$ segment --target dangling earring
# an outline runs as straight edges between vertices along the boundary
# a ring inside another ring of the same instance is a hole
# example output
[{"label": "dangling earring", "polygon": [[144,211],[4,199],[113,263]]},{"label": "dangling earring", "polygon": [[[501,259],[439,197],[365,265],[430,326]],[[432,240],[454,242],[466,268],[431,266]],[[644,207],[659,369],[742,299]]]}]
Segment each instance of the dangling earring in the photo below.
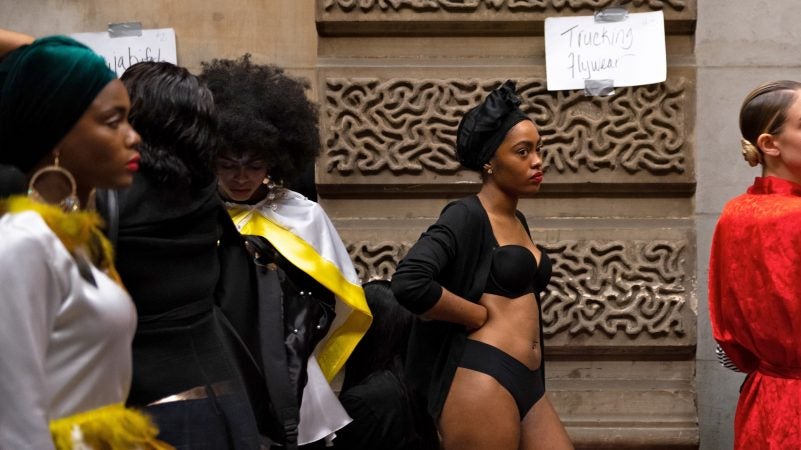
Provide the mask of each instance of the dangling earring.
[{"label": "dangling earring", "polygon": [[266,176],[262,182],[267,188],[267,194],[265,198],[265,205],[269,207],[274,211],[277,211],[278,207],[278,203],[277,202],[283,198],[285,193],[285,189],[283,188],[282,183],[276,183],[271,180],[269,176]]},{"label": "dangling earring", "polygon": [[[77,195],[77,185],[75,179],[70,172],[63,168],[59,164],[59,154],[56,152],[54,164],[43,167],[35,172],[31,178],[28,187],[28,197],[36,201],[43,203],[54,203],[59,206],[66,212],[72,212],[80,209],[80,201]],[[48,173],[56,173],[66,178],[70,188],[70,192],[63,198],[55,202],[49,202],[36,188],[36,182],[42,175]]]}]

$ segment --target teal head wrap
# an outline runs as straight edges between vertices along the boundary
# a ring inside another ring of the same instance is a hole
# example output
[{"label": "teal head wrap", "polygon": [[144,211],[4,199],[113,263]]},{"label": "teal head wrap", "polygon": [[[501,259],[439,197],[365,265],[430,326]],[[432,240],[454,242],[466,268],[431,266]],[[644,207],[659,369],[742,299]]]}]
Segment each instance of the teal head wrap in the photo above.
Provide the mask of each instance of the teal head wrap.
[{"label": "teal head wrap", "polygon": [[0,63],[0,163],[17,167],[22,172],[27,173],[52,151],[57,144],[72,128],[91,104],[98,94],[115,76],[102,58],[87,47],[71,38],[63,36],[52,36],[37,40],[10,53]]}]

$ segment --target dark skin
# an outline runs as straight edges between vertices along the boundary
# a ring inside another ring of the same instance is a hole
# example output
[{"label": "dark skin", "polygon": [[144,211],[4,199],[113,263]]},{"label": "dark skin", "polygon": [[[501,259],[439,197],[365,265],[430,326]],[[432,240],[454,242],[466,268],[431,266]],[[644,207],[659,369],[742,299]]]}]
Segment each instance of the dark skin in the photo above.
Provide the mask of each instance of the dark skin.
[{"label": "dark skin", "polygon": [[[140,138],[127,121],[130,104],[126,88],[116,79],[103,88],[72,129],[62,139],[48,156],[44,158],[28,175],[28,181],[38,169],[54,164],[57,156],[60,166],[72,174],[76,182],[76,193],[82,206],[86,206],[89,201],[90,193],[95,187],[110,188],[126,187],[131,184],[135,170],[132,160],[138,160],[138,153],[136,149],[140,142]],[[71,186],[65,176],[50,172],[41,176],[36,182],[36,190],[47,201],[57,202],[70,193]],[[31,44],[34,40],[33,36],[0,28],[0,58],[21,46]]]},{"label": "dark skin", "polygon": [[[565,430],[546,393],[526,414],[522,421],[512,395],[490,375],[459,367],[456,372],[439,421],[444,450],[507,449],[533,450],[548,449],[568,450],[573,448]],[[484,168],[483,184],[478,196],[489,217],[494,236],[499,245],[517,244],[529,249],[539,264],[542,255],[515,215],[519,198],[539,191],[542,174],[542,161],[539,151],[541,140],[536,125],[525,119],[511,129],[491,160]],[[539,347],[538,309],[534,295],[530,293],[515,299],[484,293],[478,303],[473,303],[444,289],[442,296],[434,306],[424,314],[425,318],[458,323],[473,331],[467,337],[487,343],[505,352],[532,369],[540,367],[542,359]]]},{"label": "dark skin", "polygon": [[[138,168],[139,153],[137,149],[141,139],[128,121],[130,103],[127,91],[119,80],[113,80],[103,88],[71,130],[65,135],[48,156],[33,169],[29,177],[40,168],[54,163],[57,154],[59,159],[59,166],[70,172],[75,179],[78,197],[82,205],[87,205],[91,190],[95,188],[119,188],[129,186],[133,180],[133,174]],[[37,180],[36,188],[40,195],[50,202],[62,198],[70,191],[64,177],[57,174],[49,174]]]}]

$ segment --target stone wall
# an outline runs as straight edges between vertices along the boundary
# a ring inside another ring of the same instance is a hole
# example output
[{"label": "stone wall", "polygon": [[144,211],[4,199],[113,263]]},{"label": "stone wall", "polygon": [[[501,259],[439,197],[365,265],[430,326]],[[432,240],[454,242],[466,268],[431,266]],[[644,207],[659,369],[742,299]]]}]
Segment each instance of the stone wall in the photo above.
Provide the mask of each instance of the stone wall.
[{"label": "stone wall", "polygon": [[696,34],[697,86],[696,155],[698,186],[695,202],[697,234],[698,286],[699,299],[697,368],[698,402],[701,436],[701,449],[706,450],[730,449],[733,445],[733,419],[739,391],[744,375],[723,369],[716,361],[709,323],[707,303],[707,280],[709,253],[713,230],[725,202],[743,192],[760,173],[760,169],[749,167],[740,154],[738,119],[740,105],[748,92],[763,82],[782,79],[801,80],[801,30],[795,25],[801,21],[801,10],[796,2],[761,0],[746,1],[702,0],[698,7],[698,30]]},{"label": "stone wall", "polygon": [[696,73],[692,43],[696,18],[695,1],[623,1],[630,12],[664,10],[668,35],[668,80],[656,85],[618,89],[611,97],[586,97],[578,91],[548,92],[545,88],[543,25],[546,16],[587,15],[613,1],[571,0],[410,0],[384,1],[317,0],[316,11],[318,33],[318,87],[324,148],[316,170],[321,203],[331,212],[363,278],[390,278],[398,261],[449,200],[476,192],[480,186],[478,174],[460,169],[454,155],[455,130],[461,115],[507,78],[517,79],[524,109],[537,123],[544,141],[545,183],[540,194],[520,202],[536,241],[545,247],[555,264],[549,292],[543,299],[549,393],[578,448],[697,448],[699,436],[695,398],[696,294],[696,243],[694,222]]},{"label": "stone wall", "polygon": [[178,63],[197,73],[200,69],[200,62],[214,58],[235,58],[251,52],[255,62],[280,64],[293,74],[315,80],[315,70],[317,35],[314,28],[314,6],[311,1],[283,0],[178,0],[172,1],[150,0],[128,1],[106,0],[0,0],[0,27],[16,30],[38,36],[60,33],[89,32],[105,32],[109,23],[130,22],[141,22],[144,28],[174,28],[176,33]]}]

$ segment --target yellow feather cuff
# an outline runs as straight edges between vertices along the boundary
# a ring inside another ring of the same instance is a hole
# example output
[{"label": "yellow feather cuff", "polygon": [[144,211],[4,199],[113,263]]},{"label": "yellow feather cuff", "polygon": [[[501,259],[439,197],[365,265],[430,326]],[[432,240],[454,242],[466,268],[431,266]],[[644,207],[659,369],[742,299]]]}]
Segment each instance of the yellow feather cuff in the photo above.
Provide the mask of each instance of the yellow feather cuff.
[{"label": "yellow feather cuff", "polygon": [[113,449],[170,450],[174,450],[173,446],[157,439],[158,430],[146,415],[138,411],[126,408],[121,404],[113,404],[92,410],[57,419],[50,422],[50,431],[57,450],[71,450],[75,448]]},{"label": "yellow feather cuff", "polygon": [[16,213],[26,211],[33,211],[39,214],[48,226],[72,255],[79,250],[85,252],[93,264],[104,272],[118,284],[122,285],[120,278],[113,264],[113,247],[100,229],[105,225],[102,219],[95,211],[87,211],[65,212],[58,207],[37,202],[23,196],[13,196],[0,202],[0,215],[4,213]]}]

